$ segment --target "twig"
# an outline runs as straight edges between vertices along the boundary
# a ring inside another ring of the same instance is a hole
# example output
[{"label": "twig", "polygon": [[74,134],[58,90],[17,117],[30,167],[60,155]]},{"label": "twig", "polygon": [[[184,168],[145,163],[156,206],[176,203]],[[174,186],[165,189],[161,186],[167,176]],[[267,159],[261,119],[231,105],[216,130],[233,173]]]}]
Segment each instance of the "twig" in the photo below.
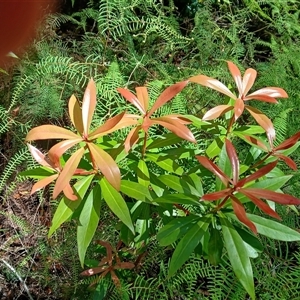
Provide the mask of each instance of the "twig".
[{"label": "twig", "polygon": [[30,300],[34,300],[31,295],[29,290],[25,282],[24,281],[15,269],[6,261],[4,259],[0,259],[17,277],[23,286],[25,291],[26,291]]}]

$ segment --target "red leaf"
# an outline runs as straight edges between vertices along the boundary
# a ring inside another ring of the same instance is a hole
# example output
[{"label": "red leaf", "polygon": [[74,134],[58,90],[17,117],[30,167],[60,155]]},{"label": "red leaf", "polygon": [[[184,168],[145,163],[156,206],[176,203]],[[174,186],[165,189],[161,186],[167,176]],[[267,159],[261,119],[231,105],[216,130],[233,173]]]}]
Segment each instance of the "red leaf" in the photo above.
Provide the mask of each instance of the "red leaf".
[{"label": "red leaf", "polygon": [[268,147],[261,141],[254,137],[250,136],[248,136],[244,135],[244,138],[252,144],[258,147],[267,152],[269,151]]},{"label": "red leaf", "polygon": [[238,98],[224,85],[224,84],[217,80],[213,78],[203,75],[196,75],[198,76],[194,76],[188,79],[191,82],[197,83],[204,86],[211,88],[226,95],[235,100]]},{"label": "red leaf", "polygon": [[49,184],[57,178],[59,174],[55,174],[50,176],[49,176],[40,180],[34,184],[31,191],[31,195],[37,191],[43,188]]},{"label": "red leaf", "polygon": [[269,140],[270,140],[273,142],[275,138],[275,130],[273,124],[269,118],[256,108],[246,105],[245,107],[253,117],[256,121],[266,132],[268,136]]},{"label": "red leaf", "polygon": [[261,198],[263,198],[269,200],[285,205],[300,205],[300,199],[297,198],[293,196],[286,194],[284,194],[268,190],[261,189],[255,188],[250,188],[250,187],[246,189],[243,189],[239,190],[243,193],[244,190],[245,190],[254,196]]},{"label": "red leaf", "polygon": [[79,138],[79,136],[71,131],[55,125],[43,125],[34,128],[30,130],[26,137],[26,141],[38,140],[53,139],[75,139]]},{"label": "red leaf", "polygon": [[231,194],[232,189],[230,188],[229,188],[219,191],[203,195],[201,199],[204,200],[209,201],[213,201],[218,200],[227,196]]},{"label": "red leaf", "polygon": [[274,150],[284,150],[289,148],[295,145],[299,139],[300,137],[300,132],[298,132],[291,137],[286,140],[276,147],[275,146]]},{"label": "red leaf", "polygon": [[89,134],[88,138],[91,140],[95,139],[99,137],[115,131],[116,130],[121,128],[116,126],[123,120],[123,119],[125,115],[125,112],[122,113],[117,115],[109,119],[102,125],[95,130],[90,134]]},{"label": "red leaf", "polygon": [[72,123],[78,132],[82,135],[83,135],[83,130],[82,111],[78,102],[75,96],[73,95],[72,95],[69,101],[68,105],[69,111],[69,115]]},{"label": "red leaf", "polygon": [[241,116],[244,110],[244,101],[239,98],[239,99],[236,100],[234,107],[234,111],[235,121]]},{"label": "red leaf", "polygon": [[146,114],[146,112],[144,108],[142,103],[140,101],[133,93],[126,89],[122,88],[117,88],[117,90],[125,99],[131,103],[144,115]]},{"label": "red leaf", "polygon": [[49,164],[49,163],[46,159],[45,155],[35,147],[29,144],[27,144],[27,145],[32,156],[40,165],[51,168],[51,169],[55,169],[55,167],[54,166]]},{"label": "red leaf", "polygon": [[89,132],[88,133],[91,124],[94,112],[96,105],[96,87],[95,83],[92,78],[89,82],[84,94],[82,105],[82,111],[83,133],[85,137],[87,137]]},{"label": "red leaf", "polygon": [[51,148],[48,153],[49,158],[53,161],[58,161],[61,156],[69,149],[75,145],[82,141],[82,139],[78,138],[80,139],[71,139],[62,141],[56,144],[52,147]]},{"label": "red leaf", "polygon": [[[256,70],[250,68],[245,71],[242,81],[243,81],[243,96],[246,96],[249,90],[250,90],[254,83],[256,78],[257,74]],[[246,98],[242,99],[245,100],[245,99]]]},{"label": "red leaf", "polygon": [[183,82],[179,82],[170,86],[164,90],[155,102],[148,114],[149,117],[159,108],[169,101],[179,93],[188,83],[188,81],[181,81]]},{"label": "red leaf", "polygon": [[125,152],[128,153],[129,151],[138,140],[139,138],[139,132],[141,128],[141,126],[137,126],[136,128],[131,129],[131,130],[127,136],[125,142],[124,141]]},{"label": "red leaf", "polygon": [[248,96],[244,98],[244,101],[247,101],[252,99],[270,103],[278,103],[278,102],[275,98],[267,96],[268,95],[258,95],[254,96]]},{"label": "red leaf", "polygon": [[[248,99],[258,99],[255,97],[266,96],[272,98],[276,101],[274,98],[288,98],[288,96],[286,92],[282,89],[277,87],[267,87],[258,90],[252,93],[246,97],[248,101]],[[271,102],[270,100],[269,102]]]},{"label": "red leaf", "polygon": [[67,185],[70,181],[84,153],[84,148],[80,148],[69,158],[65,165],[56,182],[53,192],[53,199],[56,199],[60,192],[64,190]]},{"label": "red leaf", "polygon": [[173,118],[169,118],[169,116],[165,116],[163,117],[152,119],[153,122],[159,124],[168,129],[181,138],[189,141],[195,143],[197,142],[193,134],[188,128],[181,124],[179,120]]},{"label": "red leaf", "polygon": [[238,88],[239,96],[240,98],[243,94],[243,85],[242,80],[241,73],[237,66],[232,62],[231,61],[227,61],[228,67],[233,77],[237,87]]},{"label": "red leaf", "polygon": [[225,105],[220,105],[211,109],[205,113],[202,119],[205,120],[212,120],[217,118],[229,111],[233,109],[234,108],[233,106]]},{"label": "red leaf", "polygon": [[238,191],[240,192],[250,199],[250,200],[264,212],[269,215],[280,220],[281,220],[280,216],[267,204],[261,200],[250,193],[249,193],[247,189],[243,189]]},{"label": "red leaf", "polygon": [[281,159],[292,169],[296,171],[297,170],[297,166],[296,164],[291,158],[286,156],[282,154],[277,154],[276,152],[275,156]]},{"label": "red leaf", "polygon": [[117,190],[121,189],[120,188],[121,182],[121,176],[119,168],[116,163],[111,156],[102,149],[96,145],[92,143],[87,143],[88,148],[89,148],[92,159],[97,168],[98,168],[105,177],[110,184]]},{"label": "red leaf", "polygon": [[196,156],[196,157],[201,164],[207,169],[209,170],[217,176],[223,183],[226,187],[229,183],[231,183],[233,184],[232,180],[216,165],[207,158],[208,157],[202,156]]},{"label": "red leaf", "polygon": [[225,140],[226,150],[226,151],[230,161],[232,169],[233,181],[234,187],[237,183],[239,178],[239,162],[238,157],[236,151],[231,142],[227,139]]},{"label": "red leaf", "polygon": [[233,195],[231,196],[232,204],[233,208],[236,215],[238,219],[248,227],[256,234],[257,234],[257,230],[255,225],[247,218],[245,209],[238,199],[234,196]]},{"label": "red leaf", "polygon": [[71,186],[69,185],[71,184],[67,184],[67,185],[63,190],[63,194],[64,192],[65,197],[72,201],[74,201],[78,199],[76,195],[75,195],[73,190]]},{"label": "red leaf", "polygon": [[254,173],[244,178],[238,182],[236,186],[238,187],[242,187],[247,183],[255,180],[262,177],[267,174],[273,169],[276,167],[278,161],[277,160],[275,161],[270,163],[266,165],[260,169],[258,170]]},{"label": "red leaf", "polygon": [[136,87],[136,91],[137,97],[139,100],[141,104],[144,111],[146,112],[148,109],[149,99],[148,92],[146,87]]}]

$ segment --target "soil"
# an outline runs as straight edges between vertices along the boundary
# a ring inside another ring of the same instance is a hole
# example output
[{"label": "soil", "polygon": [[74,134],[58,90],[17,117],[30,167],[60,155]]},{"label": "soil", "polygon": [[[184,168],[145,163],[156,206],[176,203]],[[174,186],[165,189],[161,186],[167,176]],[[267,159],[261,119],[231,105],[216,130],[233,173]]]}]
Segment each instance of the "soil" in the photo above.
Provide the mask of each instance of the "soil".
[{"label": "soil", "polygon": [[[53,295],[51,288],[44,284],[41,284],[41,279],[37,276],[37,271],[44,267],[37,247],[38,243],[41,239],[45,239],[50,221],[50,208],[46,201],[41,204],[37,195],[29,195],[32,185],[29,181],[20,183],[14,191],[6,198],[2,198],[0,204],[0,275],[0,299],[7,299],[11,300],[16,299],[58,299],[56,295]],[[26,291],[27,286],[28,292]]]}]

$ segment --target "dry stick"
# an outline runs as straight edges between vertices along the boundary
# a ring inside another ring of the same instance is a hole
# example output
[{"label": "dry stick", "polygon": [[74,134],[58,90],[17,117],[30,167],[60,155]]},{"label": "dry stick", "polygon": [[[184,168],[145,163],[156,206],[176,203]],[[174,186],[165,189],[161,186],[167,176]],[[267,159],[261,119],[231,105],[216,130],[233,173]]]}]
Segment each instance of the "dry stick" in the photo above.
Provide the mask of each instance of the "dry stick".
[{"label": "dry stick", "polygon": [[28,295],[28,296],[30,300],[34,300],[31,295],[29,290],[26,284],[19,274],[18,273],[10,264],[3,259],[0,259],[17,277],[23,286]]}]

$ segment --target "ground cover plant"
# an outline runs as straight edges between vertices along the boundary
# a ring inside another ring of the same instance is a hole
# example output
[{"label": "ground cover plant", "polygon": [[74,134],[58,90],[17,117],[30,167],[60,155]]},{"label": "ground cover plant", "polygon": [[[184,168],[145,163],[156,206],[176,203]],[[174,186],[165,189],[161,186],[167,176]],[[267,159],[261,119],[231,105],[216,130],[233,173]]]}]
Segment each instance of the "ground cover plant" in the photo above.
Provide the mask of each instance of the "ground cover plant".
[{"label": "ground cover plant", "polygon": [[[162,246],[168,246],[180,240],[175,247],[168,270],[168,277],[174,275],[188,259],[193,252],[207,257],[212,264],[221,264],[224,246],[233,271],[251,298],[256,299],[251,259],[261,247],[257,234],[284,241],[299,241],[300,237],[298,232],[268,218],[255,214],[257,208],[267,215],[280,219],[275,204],[289,205],[291,209],[297,210],[295,206],[300,204],[300,199],[288,194],[283,194],[280,189],[291,177],[284,174],[277,165],[280,159],[293,169],[297,169],[295,162],[287,156],[299,146],[299,132],[276,147],[272,146],[277,136],[272,122],[263,112],[243,103],[253,99],[276,104],[278,98],[287,98],[287,93],[279,87],[265,87],[247,95],[257,76],[255,69],[247,69],[243,77],[235,64],[228,61],[228,68],[237,86],[237,96],[218,80],[201,74],[172,85],[165,89],[149,109],[149,94],[145,87],[136,87],[136,95],[124,88],[118,88],[118,92],[141,112],[142,116],[124,112],[105,121],[103,125],[90,129],[96,105],[96,86],[92,78],[85,91],[81,106],[74,95],[69,99],[69,116],[77,133],[55,125],[43,125],[30,130],[26,137],[27,142],[38,140],[64,139],[50,148],[46,157],[40,150],[28,144],[31,154],[41,167],[22,172],[22,176],[39,179],[32,189],[32,194],[55,180],[52,198],[57,199],[60,193],[64,193],[53,217],[49,237],[65,222],[71,219],[77,220],[77,243],[80,262],[84,266],[86,253],[101,220],[101,202],[105,201],[108,207],[121,220],[120,242],[132,247],[143,244],[140,250],[141,255],[151,235],[155,233],[151,227],[154,217],[163,225],[156,236]],[[216,106],[207,112],[202,119],[189,115],[172,114],[155,118],[151,117],[157,109],[173,99],[190,82],[213,88],[229,97],[228,104]],[[115,270],[135,268],[134,262],[121,262],[118,256],[114,266],[111,246],[105,241],[99,241],[107,250],[106,257],[96,266],[84,271],[83,275],[94,275],[100,273],[99,280],[110,272],[116,285],[121,286]],[[186,127],[191,123],[201,130],[215,130],[212,142],[206,149],[199,149],[204,155],[195,155],[196,150],[180,145],[181,138],[196,144],[194,134]],[[250,150],[246,162],[241,165],[233,143],[237,139],[241,139]],[[177,161],[181,158],[192,160],[195,156],[201,165],[217,177],[215,184],[203,168],[194,164],[194,168],[184,169]],[[259,125],[235,126],[244,111],[244,107]],[[160,125],[172,132],[152,140],[148,129],[154,125]],[[129,126],[135,126],[128,134],[125,140],[110,139],[110,133]],[[120,170],[118,163],[130,166],[127,170]],[[217,119],[224,115],[225,122],[221,125]],[[163,147],[176,145],[169,151],[164,151]],[[68,151],[76,146],[74,151]]]}]

